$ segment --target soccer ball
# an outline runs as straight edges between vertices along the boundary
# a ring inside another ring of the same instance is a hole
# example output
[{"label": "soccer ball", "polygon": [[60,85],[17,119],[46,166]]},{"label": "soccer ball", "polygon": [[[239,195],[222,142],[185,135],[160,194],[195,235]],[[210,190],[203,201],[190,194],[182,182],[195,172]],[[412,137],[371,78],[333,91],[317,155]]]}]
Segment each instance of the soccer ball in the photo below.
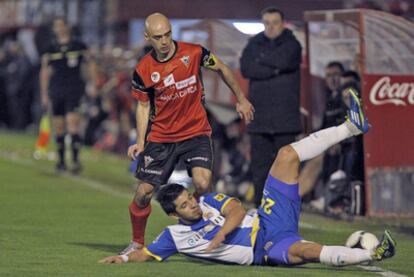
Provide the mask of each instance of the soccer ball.
[{"label": "soccer ball", "polygon": [[353,233],[349,236],[345,244],[345,246],[352,248],[360,248],[368,250],[371,250],[375,248],[379,243],[379,241],[377,237],[373,234],[366,231],[361,230]]}]

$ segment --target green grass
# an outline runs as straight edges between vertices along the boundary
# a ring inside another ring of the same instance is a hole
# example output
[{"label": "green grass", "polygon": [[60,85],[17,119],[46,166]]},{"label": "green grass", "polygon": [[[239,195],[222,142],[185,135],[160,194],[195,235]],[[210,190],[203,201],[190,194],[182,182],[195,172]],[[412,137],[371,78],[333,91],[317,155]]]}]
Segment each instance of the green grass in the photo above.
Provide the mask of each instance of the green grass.
[{"label": "green grass", "polygon": [[[219,265],[206,262],[200,263],[179,255],[161,263],[151,262],[142,264],[102,265],[96,264],[99,259],[116,253],[128,243],[130,238],[129,216],[127,207],[132,197],[135,180],[127,172],[128,161],[118,156],[85,150],[82,154],[85,170],[81,177],[77,178],[67,175],[57,177],[53,173],[53,162],[43,160],[39,161],[32,160],[33,136],[4,133],[0,133],[0,276],[215,276],[341,276],[353,276],[380,275],[367,272],[357,267],[332,268],[316,264],[294,268],[268,267],[254,267]],[[354,230],[365,228],[380,235],[383,227],[362,222],[352,223],[331,220],[313,215],[303,215],[302,220],[308,224],[301,228],[301,234],[309,240],[333,244],[343,244],[347,236]],[[395,233],[398,243],[398,252],[395,258],[376,264],[382,268],[410,276],[414,275],[414,269],[410,264],[414,241],[412,236],[399,233]],[[162,213],[158,205],[154,203],[146,234],[147,242],[156,237],[165,226],[173,221]]]}]

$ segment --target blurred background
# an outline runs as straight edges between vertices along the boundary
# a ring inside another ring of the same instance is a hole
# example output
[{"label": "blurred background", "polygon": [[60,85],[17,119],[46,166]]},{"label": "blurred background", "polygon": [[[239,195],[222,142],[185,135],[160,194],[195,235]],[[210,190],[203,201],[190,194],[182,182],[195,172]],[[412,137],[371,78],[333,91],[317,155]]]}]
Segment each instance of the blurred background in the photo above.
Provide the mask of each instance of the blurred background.
[{"label": "blurred background", "polygon": [[[72,34],[88,45],[98,65],[98,95],[87,94],[82,102],[81,111],[83,116],[82,141],[96,151],[110,151],[125,157],[128,145],[134,140],[135,102],[130,95],[130,78],[137,62],[150,48],[145,43],[143,36],[145,17],[154,12],[162,12],[171,19],[174,39],[200,44],[209,49],[233,69],[244,90],[248,94],[248,80],[242,78],[239,62],[240,56],[250,37],[263,31],[259,11],[274,4],[285,13],[286,28],[292,30],[302,46],[301,85],[301,116],[304,135],[321,128],[331,107],[329,90],[339,90],[349,81],[356,83],[364,101],[365,108],[374,128],[368,135],[354,141],[346,141],[339,150],[333,150],[331,154],[337,157],[335,165],[322,161],[303,165],[301,179],[303,184],[304,208],[331,216],[369,215],[373,216],[414,217],[414,83],[414,2],[409,0],[306,0],[284,1],[250,0],[153,0],[1,0],[0,5],[0,132],[16,132],[37,134],[41,116],[39,80],[40,58],[52,38],[51,21],[55,16],[63,16],[71,26]],[[215,161],[213,182],[217,190],[241,197],[248,202],[252,200],[249,137],[234,110],[235,101],[225,85],[216,74],[204,72],[207,106],[213,130]],[[336,61],[344,67],[334,81],[328,73],[329,63]],[[178,168],[174,177],[187,182]],[[335,120],[344,120],[341,112]]]}]

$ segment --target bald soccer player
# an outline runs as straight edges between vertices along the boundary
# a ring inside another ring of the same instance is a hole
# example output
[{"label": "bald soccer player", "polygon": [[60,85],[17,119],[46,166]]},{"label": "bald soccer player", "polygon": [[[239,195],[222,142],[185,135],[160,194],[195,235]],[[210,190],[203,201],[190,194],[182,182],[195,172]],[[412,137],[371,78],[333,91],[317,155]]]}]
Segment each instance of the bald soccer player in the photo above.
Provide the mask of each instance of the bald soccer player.
[{"label": "bald soccer player", "polygon": [[135,175],[139,181],[135,196],[129,207],[132,227],[132,242],[119,254],[126,254],[143,247],[145,230],[147,219],[151,212],[151,207],[150,203],[155,187],[166,184],[178,161],[183,160],[193,180],[197,195],[202,195],[208,191],[212,173],[211,171],[213,159],[212,155],[211,130],[204,105],[204,90],[201,73],[201,67],[217,72],[236,97],[237,101],[236,109],[239,115],[248,125],[253,119],[254,108],[245,97],[230,68],[214,56],[211,52],[200,45],[176,41],[172,39],[171,25],[167,17],[159,13],[154,13],[147,17],[145,24],[145,39],[154,48],[136,66],[132,79],[132,95],[138,102],[136,110],[137,132],[137,143],[128,148],[128,157],[139,160]]},{"label": "bald soccer player", "polygon": [[277,265],[292,266],[307,263],[320,263],[333,266],[344,266],[378,261],[393,257],[396,252],[396,242],[387,229],[379,244],[372,250],[323,245],[318,243],[304,240],[299,233],[300,203],[298,177],[301,162],[314,158],[334,145],[348,138],[368,132],[369,125],[363,111],[362,106],[355,92],[350,91],[350,108],[347,121],[341,125],[321,130],[301,140],[281,148],[270,170],[264,186],[262,204],[258,210],[246,212],[238,200],[219,193],[204,194],[198,201],[183,187],[177,184],[164,185],[156,196],[166,214],[178,219],[178,223],[167,227],[152,243],[143,248],[125,255],[112,256],[102,259],[100,263],[144,262],[153,260],[162,261],[179,252],[190,257],[216,262],[246,265]]}]

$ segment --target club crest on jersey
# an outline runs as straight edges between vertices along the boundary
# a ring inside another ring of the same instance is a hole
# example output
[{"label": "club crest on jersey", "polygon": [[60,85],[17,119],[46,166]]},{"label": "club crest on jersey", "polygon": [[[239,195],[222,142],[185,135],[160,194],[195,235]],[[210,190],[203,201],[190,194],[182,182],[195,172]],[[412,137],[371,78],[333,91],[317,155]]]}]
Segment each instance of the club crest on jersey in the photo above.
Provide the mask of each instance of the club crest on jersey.
[{"label": "club crest on jersey", "polygon": [[157,82],[160,80],[160,76],[161,77],[159,72],[153,72],[151,75],[151,80],[156,83]]},{"label": "club crest on jersey", "polygon": [[144,166],[145,168],[149,166],[150,164],[154,159],[150,156],[144,156]]},{"label": "club crest on jersey", "polygon": [[78,64],[78,58],[76,57],[71,57],[67,58],[67,66],[71,68],[76,67]]},{"label": "club crest on jersey", "polygon": [[203,219],[206,220],[207,220],[213,217],[215,215],[211,212],[207,212],[203,213]]},{"label": "club crest on jersey", "polygon": [[180,59],[183,63],[184,65],[188,67],[189,63],[189,56],[184,56],[181,58]]}]

